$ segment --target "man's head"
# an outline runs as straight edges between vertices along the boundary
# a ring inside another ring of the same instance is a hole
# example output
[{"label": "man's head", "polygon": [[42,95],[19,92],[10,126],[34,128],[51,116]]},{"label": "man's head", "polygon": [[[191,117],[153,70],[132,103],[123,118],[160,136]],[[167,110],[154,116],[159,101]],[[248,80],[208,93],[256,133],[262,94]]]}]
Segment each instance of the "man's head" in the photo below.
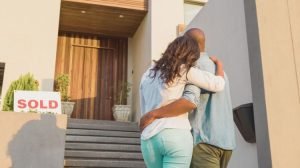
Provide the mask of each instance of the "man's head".
[{"label": "man's head", "polygon": [[201,52],[205,52],[205,36],[204,32],[200,29],[196,28],[192,28],[190,29],[187,31],[186,31],[184,35],[187,36],[188,36],[196,41],[197,41],[198,44]]}]

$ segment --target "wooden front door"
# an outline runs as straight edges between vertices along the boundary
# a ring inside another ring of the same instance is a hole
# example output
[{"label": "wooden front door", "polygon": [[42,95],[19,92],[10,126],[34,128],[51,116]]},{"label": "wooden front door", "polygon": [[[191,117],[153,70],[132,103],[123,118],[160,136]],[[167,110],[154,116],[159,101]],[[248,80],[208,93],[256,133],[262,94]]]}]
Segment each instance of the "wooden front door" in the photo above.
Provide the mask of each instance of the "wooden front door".
[{"label": "wooden front door", "polygon": [[121,38],[107,38],[94,36],[90,36],[70,33],[60,33],[58,41],[58,46],[56,64],[56,76],[62,73],[66,73],[70,75],[70,81],[69,94],[72,101],[76,102],[75,108],[71,117],[73,118],[90,119],[113,120],[112,111],[112,107],[115,101],[118,90],[119,83],[127,80],[127,39]]}]

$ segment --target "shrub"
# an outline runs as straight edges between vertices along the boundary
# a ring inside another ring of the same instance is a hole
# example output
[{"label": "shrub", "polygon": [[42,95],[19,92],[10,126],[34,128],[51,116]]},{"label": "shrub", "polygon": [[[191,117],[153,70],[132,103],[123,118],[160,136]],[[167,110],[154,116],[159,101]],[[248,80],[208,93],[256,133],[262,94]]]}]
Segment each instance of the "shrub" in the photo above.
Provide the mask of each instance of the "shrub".
[{"label": "shrub", "polygon": [[9,89],[8,89],[3,102],[3,111],[11,111],[13,110],[14,96],[14,91],[16,90],[20,90],[37,91],[38,89],[38,85],[39,87],[38,81],[34,79],[33,75],[29,73],[20,76],[18,80],[13,81],[9,87]]},{"label": "shrub", "polygon": [[131,84],[127,82],[120,82],[117,92],[116,103],[118,105],[126,105],[127,103],[127,98],[129,94],[129,93],[131,90]]}]

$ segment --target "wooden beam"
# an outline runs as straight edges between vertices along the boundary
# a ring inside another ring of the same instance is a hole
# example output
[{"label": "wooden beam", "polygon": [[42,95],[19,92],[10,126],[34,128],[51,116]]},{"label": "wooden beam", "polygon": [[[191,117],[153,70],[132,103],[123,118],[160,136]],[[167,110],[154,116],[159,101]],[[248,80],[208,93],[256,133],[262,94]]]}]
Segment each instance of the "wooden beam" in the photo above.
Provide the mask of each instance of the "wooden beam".
[{"label": "wooden beam", "polygon": [[203,6],[209,1],[207,0],[184,0],[184,3],[198,5]]},{"label": "wooden beam", "polygon": [[114,50],[114,48],[103,47],[90,45],[86,45],[76,44],[72,44],[72,46],[83,47],[88,48],[92,48],[103,49],[110,50]]}]

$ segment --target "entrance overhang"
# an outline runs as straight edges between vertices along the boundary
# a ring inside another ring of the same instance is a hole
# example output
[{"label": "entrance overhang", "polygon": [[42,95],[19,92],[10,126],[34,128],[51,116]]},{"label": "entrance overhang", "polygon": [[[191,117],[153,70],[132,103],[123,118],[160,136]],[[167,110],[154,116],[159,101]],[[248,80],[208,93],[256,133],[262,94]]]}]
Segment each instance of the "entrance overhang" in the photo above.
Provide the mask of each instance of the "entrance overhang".
[{"label": "entrance overhang", "polygon": [[62,0],[61,9],[59,30],[62,31],[76,32],[92,34],[107,36],[128,37],[132,37],[136,31],[147,12],[148,8],[148,0]]}]

